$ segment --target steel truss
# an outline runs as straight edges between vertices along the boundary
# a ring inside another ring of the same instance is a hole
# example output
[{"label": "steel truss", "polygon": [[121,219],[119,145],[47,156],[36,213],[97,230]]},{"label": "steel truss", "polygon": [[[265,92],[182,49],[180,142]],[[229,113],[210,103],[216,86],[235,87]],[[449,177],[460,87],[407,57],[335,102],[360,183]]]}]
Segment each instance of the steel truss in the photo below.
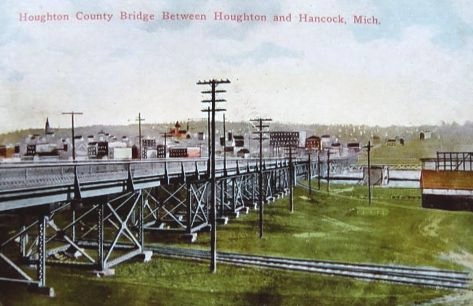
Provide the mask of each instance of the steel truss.
[{"label": "steel truss", "polygon": [[249,201],[253,202],[253,200],[249,198],[251,194],[245,193],[251,185],[254,179],[254,175],[250,174],[244,175],[235,175],[222,178],[217,182],[217,197],[218,217],[223,217],[228,214],[233,217],[238,217],[241,211],[248,212],[248,206],[246,205],[245,196]]},{"label": "steel truss", "polygon": [[[263,166],[262,173],[262,198],[264,203],[268,203],[273,201],[277,198],[286,194],[288,190],[289,182],[289,171],[288,167],[280,167],[266,170]],[[260,190],[256,187],[259,186],[259,180],[258,169],[257,172],[247,175],[243,178],[244,182],[242,185],[242,191],[241,196],[245,205],[257,208]]]},{"label": "steel truss", "polygon": [[311,162],[310,165],[307,161],[302,163],[294,163],[294,184],[299,179],[308,179],[310,173],[313,176],[316,171],[316,163]]},{"label": "steel truss", "polygon": [[[56,225],[51,224],[52,228],[58,233],[57,238],[65,244],[55,248],[49,253],[54,257],[47,262],[58,264],[88,265],[96,269],[98,273],[108,274],[112,272],[111,268],[138,255],[144,255],[146,261],[152,255],[144,250],[144,234],[143,225],[144,199],[142,190],[136,190],[113,196],[105,196],[86,200],[82,207],[72,210],[73,217],[71,223],[64,223],[62,228]],[[71,234],[67,235],[69,230]]]},{"label": "steel truss", "polygon": [[[153,253],[145,250],[144,231],[155,230],[193,234],[210,226],[210,182],[197,176],[166,180],[148,187],[136,187],[129,173],[129,177],[121,193],[105,194],[83,198],[80,191],[80,186],[76,186],[73,196],[71,200],[11,211],[16,217],[14,227],[18,229],[15,233],[10,234],[0,246],[0,281],[18,282],[28,284],[50,295],[54,295],[54,289],[46,287],[46,264],[51,264],[90,267],[98,274],[113,274],[113,267],[138,255],[144,256],[148,261]],[[229,214],[237,214],[255,206],[259,197],[259,168],[237,168],[237,171],[218,178],[217,206],[220,217]],[[273,200],[279,195],[286,193],[290,185],[290,167],[286,164],[278,164],[268,168],[264,164],[261,169],[263,189],[262,199],[267,203]],[[24,269],[25,265],[35,265],[36,275]]]},{"label": "steel truss", "polygon": [[[46,206],[33,216],[29,210],[27,215],[22,212],[18,212],[18,218],[20,223],[19,230],[0,245],[0,259],[10,268],[0,280],[14,282],[20,282],[30,284],[52,296],[55,292],[50,288],[46,288],[46,264],[53,264],[90,267],[100,274],[114,273],[111,268],[137,255],[143,255],[146,260],[150,260],[152,253],[144,250],[143,218],[144,202],[142,190],[128,192],[114,197],[103,197],[88,199],[79,203],[75,200],[65,203]],[[36,278],[32,277],[21,267],[27,264],[36,266]],[[20,252],[14,252],[17,247]],[[19,256],[19,259],[11,259]]]},{"label": "steel truss", "polygon": [[290,169],[288,167],[284,168],[281,168],[274,171],[273,174],[274,178],[273,179],[273,189],[277,195],[285,195],[287,192],[290,185],[289,184],[289,180],[290,178],[289,173]]},{"label": "steel truss", "polygon": [[155,230],[174,231],[191,234],[200,230],[209,225],[209,211],[210,183],[205,180],[200,180],[190,181],[184,182],[176,182],[173,184],[157,186],[152,192],[147,193],[147,198],[145,202],[145,230]]},{"label": "steel truss", "polygon": [[241,186],[241,194],[242,200],[245,206],[255,209],[257,208],[258,193],[257,182],[258,176],[255,172],[250,174],[242,175],[241,178],[243,180]]},{"label": "steel truss", "polygon": [[[32,289],[50,296],[54,296],[54,289],[46,286],[46,263],[47,253],[46,249],[47,237],[47,226],[50,221],[50,217],[47,210],[41,208],[29,213],[29,215],[21,214],[11,216],[12,222],[19,223],[19,230],[0,244],[0,263],[6,264],[0,272],[0,281],[24,283],[30,285]],[[25,265],[34,266],[37,274],[33,276],[24,269]],[[57,209],[50,212],[55,213]]]},{"label": "steel truss", "polygon": [[[174,232],[185,234],[192,234],[209,227],[210,218],[210,182],[206,180],[189,179],[185,180],[176,180],[172,183],[165,185],[161,185],[152,189],[144,190],[144,230],[151,231]],[[242,211],[247,212],[249,207],[255,207],[259,196],[258,187],[258,172],[248,172],[224,176],[217,179],[217,218],[224,218],[228,216],[237,217]],[[267,202],[274,200],[276,196],[287,193],[289,182],[289,171],[287,165],[270,169],[263,169],[263,199]]]},{"label": "steel truss", "polygon": [[288,168],[277,168],[279,169],[267,170],[263,170],[262,176],[263,188],[263,193],[262,198],[264,202],[268,203],[274,201],[278,197],[283,194],[287,191],[289,179],[288,178]]}]

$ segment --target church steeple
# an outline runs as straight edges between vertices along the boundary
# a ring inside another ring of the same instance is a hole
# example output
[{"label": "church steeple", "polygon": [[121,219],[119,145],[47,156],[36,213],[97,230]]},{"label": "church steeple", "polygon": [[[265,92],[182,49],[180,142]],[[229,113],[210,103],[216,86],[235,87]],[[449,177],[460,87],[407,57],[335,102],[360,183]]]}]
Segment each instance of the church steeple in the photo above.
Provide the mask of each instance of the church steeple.
[{"label": "church steeple", "polygon": [[54,134],[53,130],[50,128],[49,119],[47,118],[45,125],[45,135],[50,135]]}]

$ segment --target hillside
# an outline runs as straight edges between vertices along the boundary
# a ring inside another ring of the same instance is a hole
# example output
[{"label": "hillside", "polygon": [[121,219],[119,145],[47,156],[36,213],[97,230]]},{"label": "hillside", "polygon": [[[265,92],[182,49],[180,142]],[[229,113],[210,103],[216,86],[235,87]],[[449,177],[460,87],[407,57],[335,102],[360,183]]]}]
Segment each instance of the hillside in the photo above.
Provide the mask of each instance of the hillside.
[{"label": "hillside", "polygon": [[[436,151],[473,151],[473,122],[468,122],[462,125],[456,124],[443,124],[439,126],[418,126],[412,127],[394,126],[386,127],[344,124],[346,125],[306,125],[275,122],[270,122],[270,131],[305,131],[307,137],[314,135],[320,136],[328,134],[342,143],[359,142],[362,146],[375,136],[379,136],[379,142],[372,152],[373,161],[378,160],[393,163],[400,159],[416,161],[423,157],[434,156]],[[93,135],[103,131],[119,138],[126,136],[134,140],[138,135],[138,124],[131,125],[109,126],[98,125],[75,128],[75,134],[84,136]],[[29,129],[0,134],[0,145],[17,144],[23,142],[28,135],[38,134],[42,135],[44,131],[40,129]],[[168,123],[142,124],[142,135],[161,139],[163,133],[174,127],[175,122]],[[226,130],[237,134],[249,136],[254,130],[250,122],[226,122]],[[181,122],[181,129],[189,128],[189,132],[193,138],[199,132],[207,132],[207,119],[197,121]],[[56,129],[52,126],[57,137],[69,138],[71,134],[70,129]],[[386,146],[386,139],[402,139],[406,145]],[[418,140],[421,131],[428,131],[432,132],[431,138],[423,141]],[[216,122],[217,134],[221,134],[223,130],[223,122]]]}]

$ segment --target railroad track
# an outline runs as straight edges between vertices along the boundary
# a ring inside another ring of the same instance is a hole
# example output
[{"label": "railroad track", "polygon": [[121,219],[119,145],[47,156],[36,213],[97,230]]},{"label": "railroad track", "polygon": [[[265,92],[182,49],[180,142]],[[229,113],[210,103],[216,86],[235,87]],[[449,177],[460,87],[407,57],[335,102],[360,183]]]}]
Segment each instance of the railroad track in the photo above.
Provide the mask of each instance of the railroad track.
[{"label": "railroad track", "polygon": [[[420,286],[424,286],[439,289],[469,289],[471,280],[469,274],[465,272],[461,272],[428,268],[418,268],[402,266],[360,264],[352,264],[323,261],[317,261],[264,256],[248,255],[219,252],[217,258],[219,262],[242,266],[248,266],[297,271],[302,271],[334,276],[341,276],[372,281],[379,281]],[[190,259],[197,260],[210,260],[210,255],[208,251],[166,247],[159,247],[155,246],[146,248],[158,254],[169,257]]]}]

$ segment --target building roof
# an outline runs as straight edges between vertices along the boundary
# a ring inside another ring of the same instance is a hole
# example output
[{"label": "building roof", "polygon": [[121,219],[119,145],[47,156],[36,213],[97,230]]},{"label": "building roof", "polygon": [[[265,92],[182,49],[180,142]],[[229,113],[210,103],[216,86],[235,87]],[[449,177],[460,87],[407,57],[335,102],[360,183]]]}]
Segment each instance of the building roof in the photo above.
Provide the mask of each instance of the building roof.
[{"label": "building roof", "polygon": [[421,175],[421,188],[426,189],[442,189],[465,190],[473,190],[473,171],[445,171],[427,170],[423,169]]}]

